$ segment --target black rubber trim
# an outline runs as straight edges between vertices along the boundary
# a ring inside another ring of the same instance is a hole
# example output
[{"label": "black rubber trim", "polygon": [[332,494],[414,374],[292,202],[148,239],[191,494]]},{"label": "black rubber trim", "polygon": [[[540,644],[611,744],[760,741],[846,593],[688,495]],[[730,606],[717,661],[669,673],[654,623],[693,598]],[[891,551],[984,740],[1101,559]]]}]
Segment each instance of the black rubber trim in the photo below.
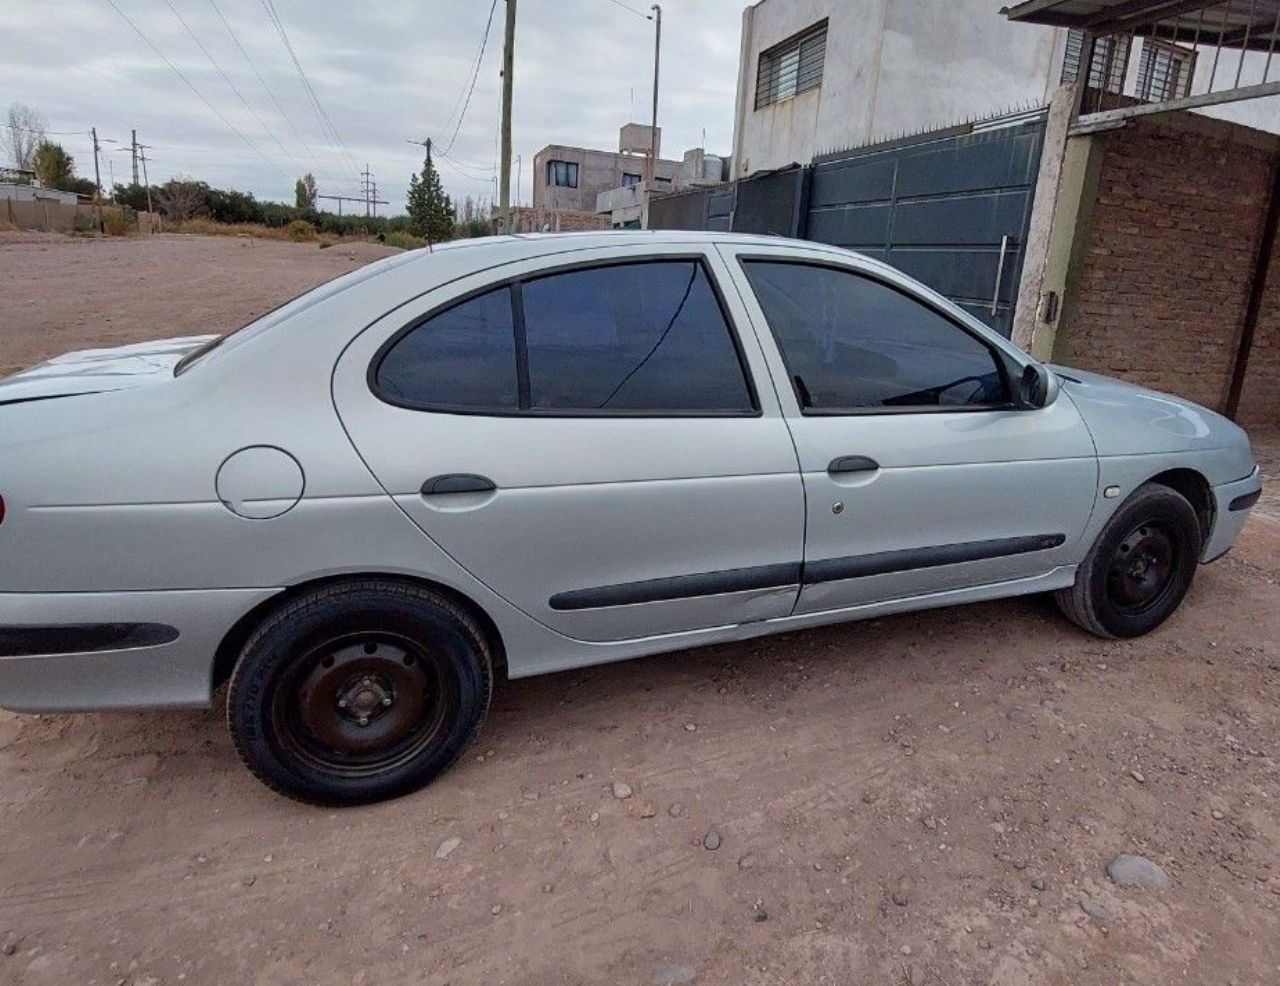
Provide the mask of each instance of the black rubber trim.
[{"label": "black rubber trim", "polygon": [[1064,534],[1045,534],[885,552],[800,563],[788,563],[672,577],[562,592],[552,596],[548,603],[553,610],[568,611],[688,598],[757,589],[814,584],[1009,556],[1060,547],[1067,540]]},{"label": "black rubber trim", "polygon": [[680,599],[757,589],[776,588],[800,584],[802,565],[795,562],[689,575],[675,576],[622,584],[561,592],[551,597],[549,604],[553,610],[567,611]]},{"label": "black rubber trim", "polygon": [[880,470],[880,466],[878,462],[870,457],[858,455],[836,457],[831,461],[827,470],[829,474],[849,473]]},{"label": "black rubber trim", "polygon": [[420,489],[423,496],[465,493],[491,492],[497,489],[492,480],[480,475],[459,473],[435,476],[427,480]]},{"label": "black rubber trim", "polygon": [[1262,491],[1261,487],[1257,490],[1237,497],[1230,501],[1228,510],[1232,512],[1247,510],[1253,507],[1259,501]]},{"label": "black rubber trim", "polygon": [[1046,534],[891,551],[807,562],[804,566],[803,580],[806,585],[989,559],[1055,548],[1065,543],[1066,537],[1062,534]]},{"label": "black rubber trim", "polygon": [[16,657],[65,654],[118,650],[158,646],[177,640],[180,632],[172,626],[154,623],[104,623],[31,626],[0,626],[0,657]]}]

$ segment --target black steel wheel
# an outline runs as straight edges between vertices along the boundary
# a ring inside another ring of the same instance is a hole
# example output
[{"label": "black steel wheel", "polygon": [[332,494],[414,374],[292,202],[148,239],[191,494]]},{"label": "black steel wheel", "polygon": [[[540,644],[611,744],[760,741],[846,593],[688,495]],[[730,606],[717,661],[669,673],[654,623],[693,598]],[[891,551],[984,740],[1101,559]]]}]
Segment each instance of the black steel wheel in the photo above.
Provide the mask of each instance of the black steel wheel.
[{"label": "black steel wheel", "polygon": [[295,799],[322,804],[350,804],[389,798],[423,786],[453,763],[474,735],[488,707],[491,691],[491,663],[485,636],[471,616],[445,598],[415,585],[388,581],[361,581],[327,586],[293,599],[267,620],[248,641],[233,674],[227,704],[228,722],[238,750],[252,772],[274,789]]},{"label": "black steel wheel", "polygon": [[1079,568],[1074,586],[1056,593],[1057,604],[1071,620],[1091,632],[1103,637],[1134,637],[1155,629],[1176,610],[1189,588],[1197,567],[1203,535],[1193,506],[1175,490],[1156,484],[1144,484],[1116,509]]}]

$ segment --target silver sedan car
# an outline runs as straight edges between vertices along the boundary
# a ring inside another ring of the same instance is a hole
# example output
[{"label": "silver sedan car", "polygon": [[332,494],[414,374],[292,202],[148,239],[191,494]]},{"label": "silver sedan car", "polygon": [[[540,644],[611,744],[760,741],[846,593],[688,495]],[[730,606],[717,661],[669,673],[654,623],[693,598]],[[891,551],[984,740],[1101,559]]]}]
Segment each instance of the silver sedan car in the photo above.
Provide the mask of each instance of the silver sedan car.
[{"label": "silver sedan car", "polygon": [[1053,592],[1067,617],[1094,634],[1125,638],[1155,629],[1179,606],[1197,568],[1228,550],[1262,488],[1246,436],[1234,423],[1189,402],[1095,375],[1042,365],[940,296],[884,264],[822,244],[732,235],[650,232],[492,238],[397,255],[321,286],[231,334],[67,354],[0,381],[0,706],[21,711],[204,707],[224,684],[232,739],[251,771],[278,792],[316,803],[353,803],[400,794],[425,784],[456,761],[482,724],[497,674],[518,677],[825,624],[1019,594]]}]

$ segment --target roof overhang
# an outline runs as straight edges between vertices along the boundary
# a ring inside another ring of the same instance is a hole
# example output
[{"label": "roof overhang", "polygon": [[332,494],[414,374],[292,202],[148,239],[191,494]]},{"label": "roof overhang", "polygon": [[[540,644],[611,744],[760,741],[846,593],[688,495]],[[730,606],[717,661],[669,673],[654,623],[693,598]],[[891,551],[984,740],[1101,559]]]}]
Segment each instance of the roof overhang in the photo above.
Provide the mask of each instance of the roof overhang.
[{"label": "roof overhang", "polygon": [[1193,44],[1209,42],[1221,47],[1269,51],[1280,47],[1280,0],[1123,0],[1025,0],[1002,11],[1010,21],[1083,29],[1102,35],[1122,32]]}]

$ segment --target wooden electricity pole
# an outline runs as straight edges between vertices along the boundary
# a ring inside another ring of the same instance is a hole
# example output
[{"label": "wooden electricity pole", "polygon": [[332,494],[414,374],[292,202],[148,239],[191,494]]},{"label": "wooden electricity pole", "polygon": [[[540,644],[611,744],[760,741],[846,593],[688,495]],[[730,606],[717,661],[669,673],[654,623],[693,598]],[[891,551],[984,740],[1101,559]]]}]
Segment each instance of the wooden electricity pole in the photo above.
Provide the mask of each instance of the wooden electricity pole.
[{"label": "wooden electricity pole", "polygon": [[100,177],[99,156],[99,143],[95,127],[92,127],[91,134],[93,145],[95,172],[95,201],[97,208],[99,231],[105,232],[102,210],[102,193]]},{"label": "wooden electricity pole", "polygon": [[131,132],[132,158],[132,182],[135,187],[139,184],[139,168],[138,153],[137,132],[135,128]]},{"label": "wooden electricity pole", "polygon": [[511,132],[514,48],[517,0],[506,0],[506,11],[502,76],[501,141],[499,208],[502,217],[504,233],[514,232],[510,202],[510,175],[512,155],[512,136]]}]

